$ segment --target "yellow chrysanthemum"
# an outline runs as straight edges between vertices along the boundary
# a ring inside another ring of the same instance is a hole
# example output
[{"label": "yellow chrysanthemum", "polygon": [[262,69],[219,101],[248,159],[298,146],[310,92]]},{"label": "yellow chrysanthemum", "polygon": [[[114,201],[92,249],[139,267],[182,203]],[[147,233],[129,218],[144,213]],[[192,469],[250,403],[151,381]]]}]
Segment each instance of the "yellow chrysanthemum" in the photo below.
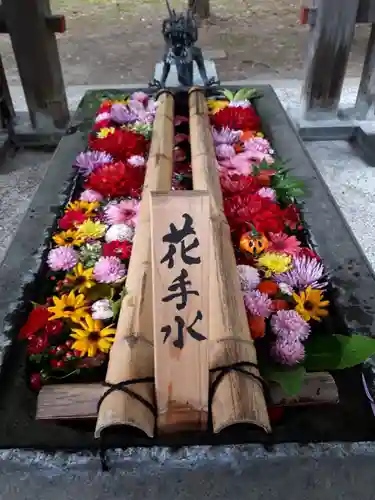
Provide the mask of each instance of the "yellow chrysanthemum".
[{"label": "yellow chrysanthemum", "polygon": [[71,274],[67,274],[65,279],[68,283],[68,286],[72,288],[73,291],[77,291],[80,293],[84,293],[91,288],[97,284],[93,278],[93,267],[85,269],[81,263],[78,263],[73,270]]},{"label": "yellow chrysanthemum", "polygon": [[115,132],[115,128],[113,127],[103,127],[105,128],[101,128],[97,133],[97,138],[102,139],[106,138],[110,135],[114,134]]},{"label": "yellow chrysanthemum", "polygon": [[106,225],[98,221],[87,220],[79,226],[77,230],[77,235],[85,240],[90,239],[98,239],[104,236],[106,229]]},{"label": "yellow chrysanthemum", "polygon": [[214,114],[222,109],[226,108],[229,104],[229,101],[225,100],[209,99],[208,98],[207,102],[209,113],[210,115]]},{"label": "yellow chrysanthemum", "polygon": [[108,353],[114,340],[114,334],[116,333],[116,329],[112,325],[105,327],[102,321],[93,319],[90,315],[86,315],[85,319],[79,322],[80,328],[73,328],[70,336],[76,340],[71,348],[81,351],[81,356],[86,356],[86,352],[89,357],[93,357],[97,354],[98,350],[104,353]]},{"label": "yellow chrysanthemum", "polygon": [[101,203],[97,202],[91,202],[76,200],[78,201],[71,202],[69,203],[65,212],[65,213],[71,210],[84,212],[84,214],[88,216],[93,215],[94,211],[98,209]]},{"label": "yellow chrysanthemum", "polygon": [[62,318],[70,319],[73,321],[78,322],[86,316],[88,307],[86,304],[84,294],[75,295],[75,291],[71,291],[69,294],[65,294],[60,297],[54,296],[53,299],[54,306],[49,307],[48,311],[54,314],[48,319],[50,320]]},{"label": "yellow chrysanthemum", "polygon": [[279,274],[287,271],[290,269],[292,260],[291,256],[285,254],[281,254],[272,252],[266,252],[259,257],[257,262],[260,267],[264,268],[266,277],[270,277],[272,273],[273,274]]},{"label": "yellow chrysanthemum", "polygon": [[120,100],[115,100],[111,101],[112,105],[115,104],[128,104],[128,103],[130,99],[128,98]]},{"label": "yellow chrysanthemum", "polygon": [[310,286],[304,291],[300,293],[300,295],[293,293],[293,298],[297,304],[295,308],[296,312],[300,314],[305,321],[309,321],[312,319],[320,322],[321,317],[324,317],[328,315],[328,311],[325,309],[329,304],[329,300],[322,300],[322,290],[314,289]]},{"label": "yellow chrysanthemum", "polygon": [[82,245],[85,241],[85,239],[81,234],[80,236],[76,230],[68,229],[70,230],[60,232],[55,234],[53,237],[53,239],[57,245],[62,246],[78,246]]}]

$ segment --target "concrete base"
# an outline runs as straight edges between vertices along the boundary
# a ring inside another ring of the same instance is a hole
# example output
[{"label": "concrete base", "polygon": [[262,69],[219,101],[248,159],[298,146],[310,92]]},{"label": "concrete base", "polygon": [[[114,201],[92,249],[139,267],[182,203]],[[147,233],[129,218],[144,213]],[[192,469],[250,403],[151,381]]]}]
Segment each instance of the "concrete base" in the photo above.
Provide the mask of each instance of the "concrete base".
[{"label": "concrete base", "polygon": [[[176,67],[173,64],[167,79],[166,86],[169,87],[178,87],[179,85]],[[210,60],[205,60],[205,64],[208,78],[218,79],[217,71],[216,70],[216,66],[214,62]],[[160,62],[155,65],[154,78],[159,81],[160,81],[162,74],[163,67],[163,63]],[[194,64],[194,85],[203,85],[203,82],[199,74],[196,64]]]}]

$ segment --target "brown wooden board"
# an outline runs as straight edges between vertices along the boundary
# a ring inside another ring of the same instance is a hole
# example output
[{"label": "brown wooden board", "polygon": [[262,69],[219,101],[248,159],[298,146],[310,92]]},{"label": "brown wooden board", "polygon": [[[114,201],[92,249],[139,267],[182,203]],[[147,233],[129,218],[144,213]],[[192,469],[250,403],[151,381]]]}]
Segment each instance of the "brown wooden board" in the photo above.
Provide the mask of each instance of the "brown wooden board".
[{"label": "brown wooden board", "polygon": [[154,329],[155,384],[158,413],[157,427],[160,432],[171,432],[195,428],[205,430],[207,425],[209,384],[208,349],[208,327],[211,315],[215,311],[209,311],[209,235],[210,223],[209,198],[207,192],[180,192],[166,194],[151,193],[152,266]]}]

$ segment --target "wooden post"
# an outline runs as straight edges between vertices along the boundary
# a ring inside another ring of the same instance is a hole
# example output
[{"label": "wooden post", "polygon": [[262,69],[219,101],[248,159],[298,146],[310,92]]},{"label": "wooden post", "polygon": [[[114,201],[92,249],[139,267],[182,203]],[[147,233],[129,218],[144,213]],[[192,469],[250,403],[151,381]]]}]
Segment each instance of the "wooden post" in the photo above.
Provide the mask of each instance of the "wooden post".
[{"label": "wooden post", "polygon": [[321,0],[318,6],[316,24],[311,33],[311,38],[307,60],[307,66],[302,98],[304,103],[306,119],[318,119],[325,116],[334,117],[337,111],[341,95],[342,88],[354,33],[359,0]]},{"label": "wooden post", "polygon": [[36,129],[45,131],[65,128],[69,120],[69,113],[57,43],[54,33],[47,26],[46,17],[51,15],[49,0],[2,0],[5,17],[15,56],[29,111],[32,126]]},{"label": "wooden post", "polygon": [[355,117],[360,120],[366,118],[370,108],[373,103],[375,95],[375,24],[372,24],[372,27],[368,44],[358,93],[355,106]]},{"label": "wooden post", "polygon": [[209,285],[208,281],[209,265],[209,247],[208,236],[210,225],[209,198],[207,192],[178,192],[168,194],[152,193],[151,200],[152,264],[153,290],[155,386],[158,414],[157,425],[159,432],[166,433],[191,430],[207,430],[208,414],[209,377],[208,356],[208,336],[209,314],[214,312],[209,310]]}]

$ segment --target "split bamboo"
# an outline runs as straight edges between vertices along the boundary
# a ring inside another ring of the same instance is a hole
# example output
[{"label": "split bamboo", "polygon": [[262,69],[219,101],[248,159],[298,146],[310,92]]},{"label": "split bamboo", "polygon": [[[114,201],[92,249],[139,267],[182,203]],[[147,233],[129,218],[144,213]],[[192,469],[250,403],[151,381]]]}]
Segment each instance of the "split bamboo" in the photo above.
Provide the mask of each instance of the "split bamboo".
[{"label": "split bamboo", "polygon": [[[240,362],[257,363],[256,351],[250,333],[238,276],[229,226],[223,211],[223,201],[206,101],[203,91],[194,88],[189,91],[189,114],[193,183],[193,188],[197,190],[208,191],[210,198],[211,222],[210,238],[212,247],[209,267],[210,313],[209,338],[209,369],[213,370],[223,366],[230,366]],[[254,378],[236,371],[229,371],[223,378],[217,387],[212,403],[213,429],[216,433],[234,424],[247,423],[259,426],[267,432],[271,429],[263,389],[261,382]],[[246,368],[257,376],[260,372],[255,368]],[[211,384],[218,374],[211,371]]]},{"label": "split bamboo", "polygon": [[[106,379],[106,383],[115,384],[134,379],[154,377],[153,316],[151,258],[150,191],[169,191],[171,186],[173,159],[174,123],[174,99],[169,93],[165,92],[159,96],[156,117],[154,122],[152,139],[138,220],[128,272],[126,287],[127,293],[122,303],[114,344],[111,350]],[[151,411],[141,402],[120,390],[116,390],[107,396],[102,403],[98,416],[95,434],[98,438],[102,430],[114,425],[128,425],[138,428],[151,438],[154,434],[155,418]],[[155,390],[153,382],[132,384],[129,389],[141,396],[150,404],[154,406]]]}]

